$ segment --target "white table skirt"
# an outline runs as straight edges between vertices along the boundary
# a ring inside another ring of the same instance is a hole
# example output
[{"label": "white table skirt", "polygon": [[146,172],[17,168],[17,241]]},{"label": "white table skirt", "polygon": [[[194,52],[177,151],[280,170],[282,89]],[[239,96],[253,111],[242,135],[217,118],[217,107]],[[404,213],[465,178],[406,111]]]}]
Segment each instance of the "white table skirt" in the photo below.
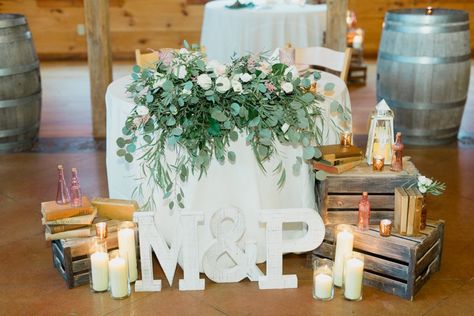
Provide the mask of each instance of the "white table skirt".
[{"label": "white table skirt", "polygon": [[225,7],[235,1],[213,1],[205,4],[205,9],[201,37],[201,45],[205,47],[208,58],[217,60],[223,63],[229,62],[231,57],[235,53],[239,56],[249,53],[256,53],[268,51],[272,51],[289,43],[296,47],[323,46],[323,34],[326,28],[326,5],[307,5],[303,6],[282,4],[265,7],[258,6],[247,9],[229,9]]},{"label": "white table skirt", "polygon": [[[257,258],[259,263],[265,260],[265,234],[257,219],[258,211],[262,209],[315,207],[314,183],[310,175],[310,166],[304,163],[299,175],[293,174],[292,168],[297,156],[302,156],[302,148],[280,145],[279,149],[287,174],[285,186],[280,190],[276,185],[278,178],[270,173],[278,162],[274,160],[265,164],[269,174],[265,175],[258,166],[252,150],[245,142],[245,137],[241,136],[237,142],[231,142],[231,149],[238,155],[235,164],[226,163],[222,165],[214,159],[209,167],[208,174],[199,180],[195,177],[191,176],[183,188],[185,195],[184,203],[189,211],[202,211],[205,216],[205,223],[199,227],[199,254],[201,259],[203,254],[214,241],[209,228],[210,219],[213,213],[220,208],[231,207],[239,208],[244,214],[247,230],[242,242],[249,241],[257,241]],[[106,158],[109,192],[110,198],[131,199],[133,190],[137,185],[136,179],[139,174],[139,162],[128,163],[116,155],[117,150],[116,139],[121,136],[122,127],[129,113],[134,106],[133,101],[126,96],[126,86],[132,79],[128,76],[118,79],[110,84],[106,94],[107,116],[107,149]],[[177,221],[177,211],[170,211],[167,206],[170,201],[162,199],[162,194],[154,196],[157,203],[156,224],[168,240],[173,236]],[[348,91],[343,81],[331,74],[322,73],[322,78],[319,82],[318,88],[323,90],[325,81],[335,83],[332,97],[328,97],[322,106],[329,112],[330,104],[335,100],[341,103],[346,113],[350,116],[350,104]],[[332,132],[326,125],[324,144],[339,143],[338,132]],[[301,226],[286,227],[291,232],[304,232]],[[168,153],[167,158],[173,157],[173,153]],[[333,117],[337,125],[338,120]]]}]

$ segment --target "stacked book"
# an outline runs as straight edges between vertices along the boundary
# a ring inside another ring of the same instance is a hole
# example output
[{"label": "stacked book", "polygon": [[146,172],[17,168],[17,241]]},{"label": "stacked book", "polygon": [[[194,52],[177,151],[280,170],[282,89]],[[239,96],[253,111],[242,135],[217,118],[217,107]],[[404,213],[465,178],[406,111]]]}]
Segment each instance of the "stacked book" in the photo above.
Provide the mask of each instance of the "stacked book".
[{"label": "stacked book", "polygon": [[94,233],[93,222],[97,214],[97,211],[86,196],[82,196],[82,206],[74,207],[69,204],[57,204],[55,200],[41,203],[42,223],[45,227],[45,236],[46,240],[53,240],[69,238],[91,237]]},{"label": "stacked book", "polygon": [[420,231],[421,216],[423,201],[423,196],[416,187],[409,188],[395,187],[395,198],[394,221],[394,229],[402,235],[413,236],[419,235]]},{"label": "stacked book", "polygon": [[361,149],[355,146],[351,145],[347,146],[339,145],[327,145],[323,146],[319,146],[318,148],[321,152],[322,155],[320,160],[313,160],[313,165],[314,169],[318,170],[322,170],[329,173],[335,174],[339,174],[349,170],[357,166],[362,162],[363,158],[363,154]]}]

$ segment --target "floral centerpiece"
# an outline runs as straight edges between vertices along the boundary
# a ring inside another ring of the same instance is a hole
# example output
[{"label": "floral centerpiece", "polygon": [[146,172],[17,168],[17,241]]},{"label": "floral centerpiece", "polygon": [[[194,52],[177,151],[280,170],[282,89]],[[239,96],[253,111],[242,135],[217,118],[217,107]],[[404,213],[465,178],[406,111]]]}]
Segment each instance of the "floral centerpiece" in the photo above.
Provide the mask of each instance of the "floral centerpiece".
[{"label": "floral centerpiece", "polygon": [[426,196],[429,194],[436,196],[440,195],[445,191],[446,187],[445,183],[442,183],[433,179],[428,178],[422,175],[418,175],[416,184],[418,189],[424,196],[422,208],[421,220],[420,227],[421,230],[425,229],[426,225],[427,213],[427,209]]},{"label": "floral centerpiece", "polygon": [[[318,102],[323,100],[322,96],[308,92],[312,82],[320,78],[319,72],[308,73],[300,79],[296,68],[273,61],[261,55],[250,55],[234,59],[230,64],[222,64],[215,61],[206,61],[205,55],[196,46],[190,47],[185,43],[185,48],[163,56],[152,69],[134,66],[132,75],[133,81],[127,88],[136,105],[126,120],[122,136],[116,140],[119,149],[116,154],[129,162],[135,159],[140,159],[142,173],[154,183],[165,199],[169,199],[170,210],[176,205],[184,209],[182,183],[187,181],[190,174],[205,175],[213,157],[222,163],[236,161],[238,155],[229,149],[229,144],[243,137],[251,148],[260,167],[265,171],[264,162],[273,157],[279,157],[275,142],[303,146],[302,155],[296,159],[293,169],[298,171],[305,160],[321,157],[321,153],[312,143],[320,144],[321,136],[315,125],[315,118],[321,115]],[[281,160],[274,172],[279,174],[277,185],[281,186],[285,183],[286,173]],[[167,161],[165,150],[173,150],[176,154],[174,161]],[[316,172],[316,178],[324,178],[324,172]],[[146,198],[146,207],[154,200]],[[137,188],[139,194],[144,192],[139,184]]]}]

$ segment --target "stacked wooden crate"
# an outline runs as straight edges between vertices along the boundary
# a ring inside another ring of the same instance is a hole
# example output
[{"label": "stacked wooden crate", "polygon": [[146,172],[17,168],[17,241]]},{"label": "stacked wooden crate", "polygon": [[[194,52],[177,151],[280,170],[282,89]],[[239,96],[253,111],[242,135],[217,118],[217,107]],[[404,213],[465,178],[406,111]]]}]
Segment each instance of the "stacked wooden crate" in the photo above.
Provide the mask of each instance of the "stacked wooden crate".
[{"label": "stacked wooden crate", "polygon": [[[380,237],[378,225],[374,225],[367,231],[358,230],[354,225],[354,250],[363,253],[365,257],[364,284],[401,297],[406,299],[413,300],[414,296],[433,273],[440,269],[444,232],[444,221],[428,221],[425,229],[421,231],[421,235],[416,237],[407,237],[396,233],[389,237]],[[325,238],[323,242],[313,253],[313,257],[334,259],[335,251],[335,225],[327,225]]]}]

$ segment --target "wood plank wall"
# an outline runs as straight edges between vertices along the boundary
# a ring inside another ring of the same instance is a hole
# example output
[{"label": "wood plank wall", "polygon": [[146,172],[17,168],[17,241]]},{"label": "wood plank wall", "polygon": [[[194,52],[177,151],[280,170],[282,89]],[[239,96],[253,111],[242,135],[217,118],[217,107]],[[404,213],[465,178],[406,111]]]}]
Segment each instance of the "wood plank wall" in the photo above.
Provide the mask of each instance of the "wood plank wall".
[{"label": "wood plank wall", "polygon": [[[110,0],[110,16],[113,56],[120,59],[133,58],[133,51],[136,47],[141,49],[167,47],[179,47],[185,38],[191,43],[199,43],[203,12],[202,0]],[[25,14],[28,20],[40,59],[74,58],[86,58],[86,43],[85,36],[78,35],[78,27],[84,24],[83,0],[0,0],[0,13],[18,13]],[[365,55],[375,55],[379,44],[384,13],[389,9],[432,6],[468,10],[471,14],[471,45],[474,49],[474,0],[349,0],[350,9],[356,12],[359,27],[366,30]]]}]

